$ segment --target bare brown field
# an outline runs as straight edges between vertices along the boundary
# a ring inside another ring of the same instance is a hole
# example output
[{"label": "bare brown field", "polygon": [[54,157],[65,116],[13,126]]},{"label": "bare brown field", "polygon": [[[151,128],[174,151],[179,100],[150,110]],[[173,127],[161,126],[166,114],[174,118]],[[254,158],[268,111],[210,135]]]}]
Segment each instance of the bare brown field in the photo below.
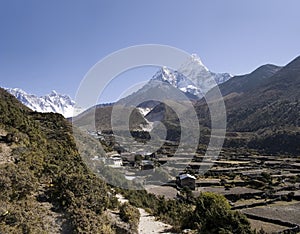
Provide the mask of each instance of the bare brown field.
[{"label": "bare brown field", "polygon": [[270,234],[277,233],[281,231],[283,231],[287,228],[284,226],[278,225],[270,223],[257,220],[252,219],[248,219],[253,229],[256,229],[258,231],[262,229],[267,233]]},{"label": "bare brown field", "polygon": [[266,218],[279,220],[295,224],[300,225],[300,202],[294,203],[290,203],[278,202],[280,203],[275,203],[267,206],[261,207],[257,207],[253,208],[243,209],[242,212],[246,214],[250,214],[262,217],[266,217]]},{"label": "bare brown field", "polygon": [[147,192],[152,193],[158,196],[163,196],[168,199],[174,199],[176,197],[177,193],[177,189],[174,188],[169,186],[158,186],[148,185],[150,186],[145,186],[145,190],[146,188]]}]

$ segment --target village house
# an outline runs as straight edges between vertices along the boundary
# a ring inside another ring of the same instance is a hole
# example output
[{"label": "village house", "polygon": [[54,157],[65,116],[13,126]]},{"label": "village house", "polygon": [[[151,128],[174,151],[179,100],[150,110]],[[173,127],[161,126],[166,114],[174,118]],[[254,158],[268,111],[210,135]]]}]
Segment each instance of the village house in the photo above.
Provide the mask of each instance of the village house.
[{"label": "village house", "polygon": [[189,189],[195,190],[196,184],[196,177],[192,175],[188,174],[182,174],[176,177],[176,182],[177,186],[182,187],[180,188],[186,187],[191,188]]},{"label": "village house", "polygon": [[110,158],[109,157],[106,161],[106,164],[112,167],[121,167],[123,165],[122,158],[120,157],[115,156]]},{"label": "village house", "polygon": [[153,161],[147,160],[142,160],[140,166],[142,171],[143,170],[149,170],[154,169],[154,165]]}]

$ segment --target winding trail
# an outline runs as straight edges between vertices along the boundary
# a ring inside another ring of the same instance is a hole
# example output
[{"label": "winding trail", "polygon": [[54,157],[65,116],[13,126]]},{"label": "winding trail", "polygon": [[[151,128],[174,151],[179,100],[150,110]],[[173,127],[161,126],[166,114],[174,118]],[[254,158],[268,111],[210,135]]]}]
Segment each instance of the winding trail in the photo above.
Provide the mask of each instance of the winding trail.
[{"label": "winding trail", "polygon": [[[149,233],[158,234],[170,234],[172,233],[167,230],[169,230],[173,227],[170,225],[156,220],[154,216],[151,215],[143,209],[142,208],[138,208],[138,209],[140,213],[140,217],[138,230],[139,234],[151,234]],[[128,202],[128,200],[124,198],[121,194],[117,194],[116,196],[118,199],[120,203]]]},{"label": "winding trail", "polygon": [[141,216],[140,219],[138,231],[139,231],[139,234],[159,233],[170,234],[172,233],[167,230],[170,230],[172,228],[171,226],[162,222],[155,220],[155,217],[146,212],[144,209],[138,208]]}]

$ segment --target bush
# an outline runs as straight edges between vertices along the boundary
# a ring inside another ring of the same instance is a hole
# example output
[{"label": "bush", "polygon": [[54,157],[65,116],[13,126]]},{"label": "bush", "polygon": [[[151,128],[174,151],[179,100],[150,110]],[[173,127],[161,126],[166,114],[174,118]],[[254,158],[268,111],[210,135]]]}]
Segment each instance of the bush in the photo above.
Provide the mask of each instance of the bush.
[{"label": "bush", "polygon": [[229,209],[231,208],[228,202],[224,196],[208,192],[204,192],[206,193],[201,193],[199,197],[195,199],[195,210],[187,215],[184,220],[183,227],[184,228],[196,229],[199,233],[237,233],[241,234],[252,233],[249,223],[245,216],[238,212],[232,211]]},{"label": "bush", "polygon": [[138,227],[140,216],[139,210],[128,203],[126,202],[120,206],[120,217],[124,222],[128,222],[130,225],[131,229],[133,233],[138,233]]},{"label": "bush", "polygon": [[224,196],[211,193],[201,193],[199,197],[195,198],[191,198],[183,202],[176,200],[167,200],[163,197],[157,197],[152,194],[148,194],[145,190],[135,191],[130,191],[123,191],[124,195],[132,205],[143,208],[147,208],[151,213],[165,222],[173,226],[177,233],[184,229],[191,229],[201,233],[253,233],[250,228],[250,224],[245,216],[238,212],[229,210],[232,209]]}]

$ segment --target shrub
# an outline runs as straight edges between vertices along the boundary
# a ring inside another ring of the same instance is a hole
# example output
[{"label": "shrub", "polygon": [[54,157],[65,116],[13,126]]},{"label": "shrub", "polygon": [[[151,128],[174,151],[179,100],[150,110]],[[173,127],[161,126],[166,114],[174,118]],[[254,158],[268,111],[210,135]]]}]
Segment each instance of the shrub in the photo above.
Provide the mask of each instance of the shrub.
[{"label": "shrub", "polygon": [[204,192],[206,193],[201,193],[199,197],[195,199],[195,207],[194,211],[190,213],[186,216],[183,224],[183,228],[188,228],[195,229],[201,233],[242,233],[253,233],[250,228],[250,224],[244,215],[234,211],[230,211],[230,206],[228,202],[224,196],[208,192]]},{"label": "shrub", "polygon": [[139,210],[128,203],[126,202],[120,206],[120,217],[124,222],[128,222],[130,225],[132,232],[137,233],[138,231],[138,227],[140,216]]}]

